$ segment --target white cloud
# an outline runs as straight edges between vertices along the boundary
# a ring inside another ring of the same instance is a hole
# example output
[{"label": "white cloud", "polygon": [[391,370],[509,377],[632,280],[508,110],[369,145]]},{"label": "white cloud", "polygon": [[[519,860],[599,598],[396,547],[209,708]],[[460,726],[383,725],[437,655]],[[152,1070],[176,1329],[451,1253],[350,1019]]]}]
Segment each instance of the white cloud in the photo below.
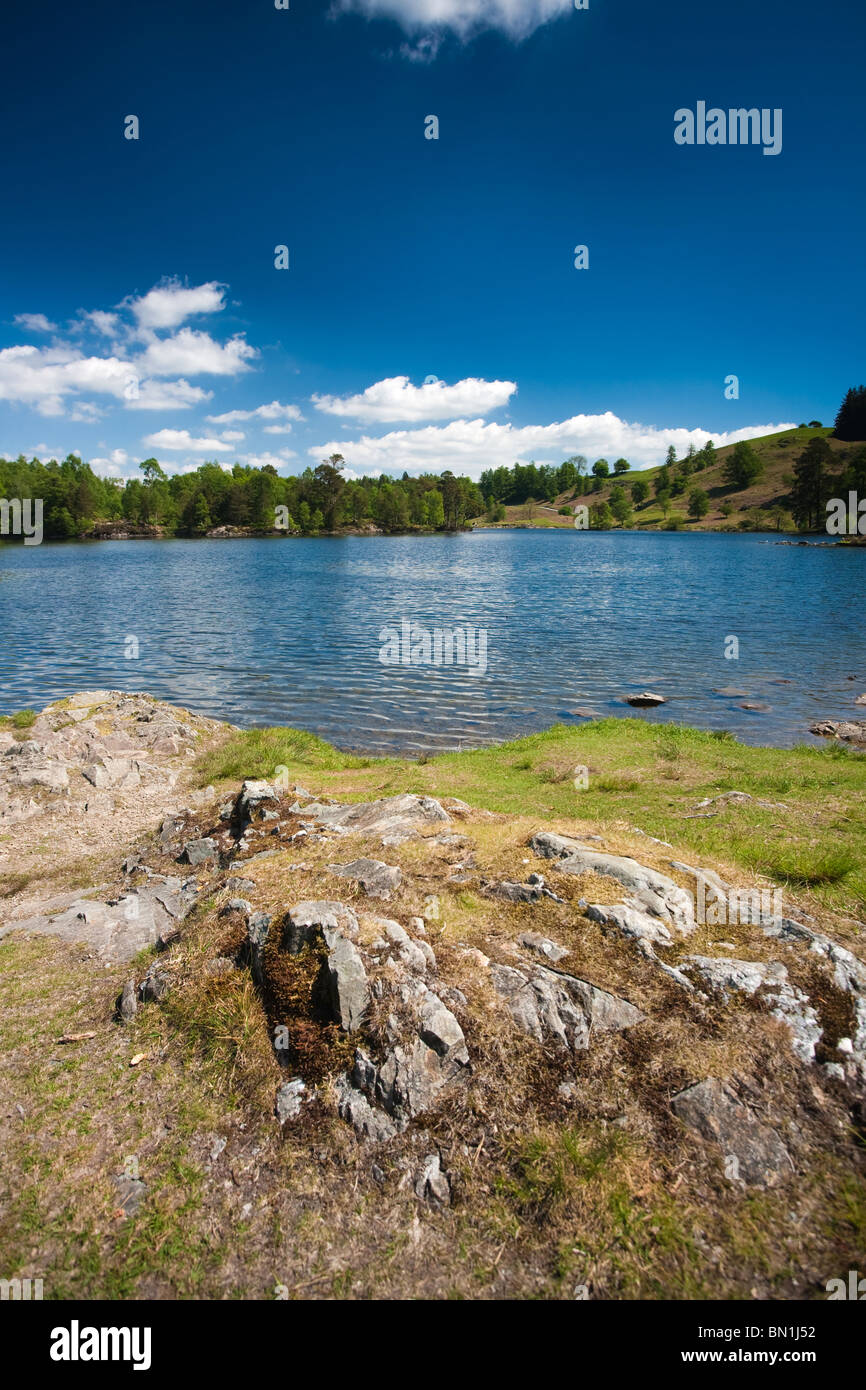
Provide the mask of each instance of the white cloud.
[{"label": "white cloud", "polygon": [[[206,418],[211,422],[218,424],[230,424],[258,419],[281,420],[285,422],[289,420],[302,421],[304,418],[299,408],[295,405],[290,404],[284,405],[276,401],[249,410],[237,409],[217,415],[211,415]],[[286,423],[284,427],[288,431],[289,427]],[[273,429],[266,432],[277,432]]]},{"label": "white cloud", "polygon": [[98,310],[92,311],[83,311],[80,316],[83,322],[87,323],[92,329],[106,337],[113,338],[119,333],[120,319],[117,313]]},{"label": "white cloud", "polygon": [[[400,24],[404,31],[413,36],[426,31],[448,31],[464,41],[487,29],[498,30],[514,41],[525,39],[540,26],[574,10],[573,0],[337,0],[337,9],[343,12],[358,12],[370,19],[391,19]],[[419,61],[428,61],[431,54],[419,45],[413,50],[406,51],[405,55]]]},{"label": "white cloud", "polygon": [[246,437],[244,431],[228,430],[222,432],[220,437],[227,442],[234,442],[243,441]]},{"label": "white cloud", "polygon": [[173,382],[167,381],[146,380],[138,384],[138,394],[125,399],[125,408],[130,409],[156,410],[177,409],[185,409],[212,399],[214,393],[192,385],[183,378]]},{"label": "white cloud", "polygon": [[143,442],[147,447],[168,450],[188,450],[194,453],[231,452],[231,445],[218,438],[193,437],[188,430],[166,428],[144,437]]},{"label": "white cloud", "polygon": [[487,381],[476,378],[467,378],[450,386],[441,381],[430,382],[419,387],[413,385],[407,376],[398,376],[377,382],[358,395],[342,397],[315,395],[311,398],[317,410],[338,416],[373,422],[407,421],[411,423],[487,414],[506,405],[517,389],[516,383],[507,381]]},{"label": "white cloud", "polygon": [[131,299],[128,304],[141,329],[150,331],[176,328],[192,315],[219,312],[224,308],[225,287],[217,282],[210,282],[194,287],[184,287],[178,279],[166,279],[143,296]]},{"label": "white cloud", "polygon": [[67,346],[40,349],[32,345],[0,349],[0,399],[29,405],[45,416],[54,416],[64,413],[64,397],[79,391],[108,395],[121,400],[134,375],[129,363],[112,356],[106,358],[88,357]]},{"label": "white cloud", "polygon": [[791,423],[754,425],[732,432],[679,428],[664,429],[625,422],[609,411],[601,415],[580,415],[548,425],[515,426],[475,420],[457,420],[443,427],[429,426],[415,430],[397,430],[380,437],[363,436],[358,440],[330,440],[307,450],[314,459],[336,452],[343,454],[352,470],[373,474],[384,472],[440,472],[447,468],[477,479],[485,469],[512,465],[516,460],[556,463],[575,453],[583,453],[591,464],[600,455],[611,461],[625,456],[636,469],[660,464],[670,443],[682,454],[692,442],[698,449],[711,437],[717,446],[793,428]]},{"label": "white cloud", "polygon": [[238,334],[224,343],[217,342],[209,334],[188,328],[183,328],[173,336],[152,341],[137,361],[145,375],[168,376],[177,374],[192,375],[206,374],[210,375],[233,376],[249,370],[248,361],[258,356],[258,350],[247,343],[243,334]]},{"label": "white cloud", "polygon": [[29,332],[47,333],[56,331],[57,325],[47,319],[43,313],[22,313],[15,316],[14,323]]},{"label": "white cloud", "polygon": [[270,465],[276,469],[283,467],[289,462],[297,458],[297,454],[289,448],[279,450],[278,454],[267,452],[260,454],[254,454],[238,455],[237,462],[250,467],[261,467],[265,465]]},{"label": "white cloud", "polygon": [[105,412],[98,406],[94,403],[82,401],[75,404],[69,415],[69,419],[74,422],[93,423],[102,418]]}]

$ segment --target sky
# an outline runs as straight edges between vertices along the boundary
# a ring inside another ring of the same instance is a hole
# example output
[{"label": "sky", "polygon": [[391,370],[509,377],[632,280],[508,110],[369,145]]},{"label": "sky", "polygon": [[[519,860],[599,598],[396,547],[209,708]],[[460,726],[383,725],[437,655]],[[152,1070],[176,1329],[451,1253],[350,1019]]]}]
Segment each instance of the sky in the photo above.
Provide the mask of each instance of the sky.
[{"label": "sky", "polygon": [[[339,451],[350,475],[451,470],[470,475],[517,460],[557,463],[576,453],[649,467],[674,446],[750,437],[816,418],[831,424],[844,390],[865,380],[863,262],[866,16],[862,0],[730,0],[723,5],[622,0],[456,0],[242,0],[69,4],[15,6],[5,18],[0,157],[4,197],[0,265],[0,454],[61,458],[74,451],[104,474],[128,478],[152,455],[171,473],[217,459],[298,472]],[[704,110],[759,109],[777,123],[782,148],[766,154],[764,143],[678,143],[674,133]]]}]

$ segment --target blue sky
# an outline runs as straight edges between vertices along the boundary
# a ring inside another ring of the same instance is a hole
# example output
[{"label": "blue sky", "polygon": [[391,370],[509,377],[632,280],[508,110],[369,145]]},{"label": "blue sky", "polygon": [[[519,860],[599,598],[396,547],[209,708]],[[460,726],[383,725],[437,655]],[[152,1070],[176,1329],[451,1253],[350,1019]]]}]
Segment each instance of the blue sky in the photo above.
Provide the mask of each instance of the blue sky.
[{"label": "blue sky", "polygon": [[[861,0],[732,0],[724,5],[593,0],[582,11],[566,0],[298,0],[278,11],[272,2],[69,6],[53,1],[9,15],[0,106],[4,207],[0,269],[0,452],[62,456],[73,449],[102,471],[128,476],[151,454],[172,472],[217,457],[298,470],[339,449],[352,472],[479,471],[520,458],[557,463],[574,452],[654,464],[672,443],[745,436],[817,417],[829,423],[846,388],[863,380],[863,76],[866,24]],[[758,145],[677,145],[674,112],[698,105],[782,110],[782,152],[768,157]],[[274,268],[276,246],[289,246],[290,269]],[[139,140],[124,139],[126,116],[139,117]],[[575,270],[575,246],[588,246],[589,269]],[[439,117],[439,140],[425,139],[427,116]],[[739,377],[739,398],[724,398],[728,376]]]}]

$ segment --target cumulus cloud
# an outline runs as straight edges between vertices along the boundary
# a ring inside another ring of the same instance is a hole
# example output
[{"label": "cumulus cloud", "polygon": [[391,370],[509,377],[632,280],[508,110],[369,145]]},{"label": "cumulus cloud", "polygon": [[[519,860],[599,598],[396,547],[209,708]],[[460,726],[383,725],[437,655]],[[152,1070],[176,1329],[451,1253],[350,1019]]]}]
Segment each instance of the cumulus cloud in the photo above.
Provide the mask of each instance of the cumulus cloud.
[{"label": "cumulus cloud", "polygon": [[0,350],[0,399],[25,404],[48,416],[63,414],[64,398],[79,391],[108,395],[121,400],[134,377],[130,364],[114,356],[104,358],[88,357],[67,345],[41,349],[31,345]]},{"label": "cumulus cloud", "polygon": [[481,419],[454,421],[443,427],[429,426],[415,430],[398,430],[379,437],[362,436],[359,440],[331,440],[307,450],[313,458],[341,452],[353,470],[368,474],[387,472],[440,472],[447,468],[477,479],[484,470],[501,466],[509,467],[516,461],[558,462],[575,453],[583,453],[590,462],[603,455],[611,461],[625,456],[635,469],[659,465],[671,443],[682,454],[691,442],[699,449],[711,437],[717,446],[793,428],[791,423],[753,425],[731,432],[678,428],[663,429],[624,421],[610,411],[600,415],[580,415],[547,425],[516,426],[486,422]]},{"label": "cumulus cloud", "polygon": [[407,421],[411,423],[487,414],[506,405],[517,389],[516,383],[507,381],[488,381],[477,378],[467,378],[449,386],[441,381],[428,382],[419,387],[412,384],[407,376],[398,376],[380,381],[367,388],[363,393],[347,397],[315,395],[311,398],[317,410],[338,416],[373,422]]},{"label": "cumulus cloud", "polygon": [[248,362],[259,355],[257,349],[247,343],[243,334],[238,334],[224,343],[219,343],[205,332],[184,328],[170,337],[152,340],[136,362],[147,376],[171,376],[176,374],[233,376],[249,370]]},{"label": "cumulus cloud", "polygon": [[212,437],[193,437],[188,430],[166,428],[144,437],[143,442],[149,448],[174,451],[186,450],[195,453],[231,452],[231,445],[218,438]]},{"label": "cumulus cloud", "polygon": [[15,316],[14,323],[29,332],[47,333],[56,331],[57,326],[41,313],[22,313]]},{"label": "cumulus cloud", "polygon": [[128,305],[141,329],[150,331],[175,329],[192,315],[220,312],[224,306],[225,287],[217,282],[209,282],[193,287],[186,287],[178,279],[166,279],[143,296],[129,300]]},{"label": "cumulus cloud", "polygon": [[[396,21],[411,36],[432,32],[450,32],[463,42],[485,30],[498,30],[515,42],[527,37],[539,27],[573,10],[573,0],[337,0],[336,11],[360,13],[370,19],[388,19]],[[431,60],[430,44],[426,47],[417,44],[406,51],[406,55],[420,61]]]},{"label": "cumulus cloud", "polygon": [[250,467],[261,467],[269,465],[276,469],[283,467],[289,462],[297,458],[297,454],[289,448],[279,450],[278,454],[267,452],[259,454],[253,454],[237,455],[237,462]]},{"label": "cumulus cloud", "polygon": [[120,330],[120,318],[117,313],[99,310],[82,311],[80,318],[83,324],[89,327],[94,331],[106,337],[113,338],[117,336]]},{"label": "cumulus cloud", "polygon": [[[212,423],[221,424],[230,424],[258,419],[279,420],[285,422],[289,420],[302,421],[304,418],[300,410],[296,405],[288,404],[284,405],[277,401],[273,401],[250,410],[237,409],[217,415],[211,415],[206,418]],[[283,424],[279,428],[288,430],[290,426]]]},{"label": "cumulus cloud", "polygon": [[147,380],[138,382],[137,394],[131,389],[124,402],[126,409],[160,410],[171,409],[184,409],[203,403],[212,399],[214,393],[192,385],[182,377],[176,381]]}]

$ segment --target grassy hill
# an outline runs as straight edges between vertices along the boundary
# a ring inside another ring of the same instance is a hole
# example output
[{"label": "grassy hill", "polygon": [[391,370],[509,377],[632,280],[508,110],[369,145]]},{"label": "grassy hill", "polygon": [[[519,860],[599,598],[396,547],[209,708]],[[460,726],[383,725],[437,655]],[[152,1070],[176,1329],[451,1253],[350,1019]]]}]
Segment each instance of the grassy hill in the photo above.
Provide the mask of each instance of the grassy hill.
[{"label": "grassy hill", "polygon": [[[794,463],[812,438],[821,437],[827,440],[841,468],[845,457],[860,446],[835,439],[830,428],[803,427],[752,439],[749,442],[764,464],[764,474],[746,490],[733,487],[724,481],[725,464],[733,450],[733,445],[717,449],[715,464],[688,477],[684,493],[672,498],[667,518],[654,496],[654,481],[662,466],[631,472],[616,478],[608,478],[599,492],[570,490],[549,503],[520,504],[506,507],[506,520],[498,525],[545,527],[572,527],[573,518],[558,515],[558,507],[567,505],[571,508],[581,504],[591,508],[609,500],[613,485],[623,484],[630,499],[630,485],[640,478],[649,484],[651,498],[635,507],[630,529],[661,529],[677,520],[686,529],[711,530],[739,530],[743,522],[750,523],[752,529],[795,531],[788,504],[789,485],[784,479],[793,475]],[[695,486],[703,489],[709,496],[710,508],[708,513],[699,523],[688,517],[688,494]]]}]

